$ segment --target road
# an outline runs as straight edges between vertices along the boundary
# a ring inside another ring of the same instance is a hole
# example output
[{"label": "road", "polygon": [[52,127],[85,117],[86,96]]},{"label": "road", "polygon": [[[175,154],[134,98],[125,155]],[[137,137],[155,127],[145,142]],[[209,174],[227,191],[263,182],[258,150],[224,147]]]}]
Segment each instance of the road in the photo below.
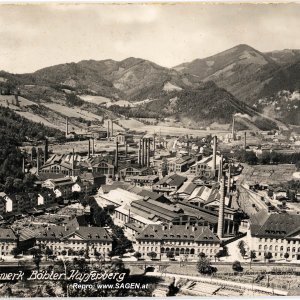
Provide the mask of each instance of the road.
[{"label": "road", "polygon": [[[140,260],[138,261],[123,261],[125,265],[125,266],[146,265],[151,265],[155,266],[160,265],[178,265],[181,263],[178,261],[161,261],[157,260],[149,261]],[[282,266],[289,267],[300,268],[300,263],[280,262],[273,263],[267,262],[266,263],[262,262],[252,262],[251,264],[253,267],[256,266],[267,266],[274,265],[274,267],[278,267]],[[19,261],[4,261],[0,262],[0,267],[17,267],[19,262]],[[221,266],[231,266],[233,262],[225,262],[219,261],[221,262],[212,262],[212,265]],[[49,266],[54,264],[58,261],[47,260],[49,261],[42,261],[39,266]],[[27,259],[26,264],[26,265],[30,267],[36,267],[34,263],[32,261],[28,260]],[[185,262],[185,264],[191,266],[195,266],[197,263],[197,261],[187,261],[189,262]],[[250,265],[250,263],[248,262],[242,262],[242,265],[245,266]],[[107,261],[106,264],[110,264],[110,261]]]}]

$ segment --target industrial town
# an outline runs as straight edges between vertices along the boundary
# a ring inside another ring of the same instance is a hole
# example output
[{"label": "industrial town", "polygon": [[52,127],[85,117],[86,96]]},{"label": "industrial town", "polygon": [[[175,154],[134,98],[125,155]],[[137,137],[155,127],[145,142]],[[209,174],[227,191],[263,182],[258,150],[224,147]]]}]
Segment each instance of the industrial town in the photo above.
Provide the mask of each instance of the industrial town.
[{"label": "industrial town", "polygon": [[[83,258],[88,264],[94,261],[104,263],[120,260],[129,268],[153,275],[177,277],[179,293],[183,295],[247,295],[286,294],[287,287],[297,283],[298,263],[300,259],[300,207],[298,203],[300,195],[297,191],[286,187],[287,183],[300,175],[295,165],[278,163],[265,166],[269,169],[258,171],[251,160],[240,162],[237,153],[258,158],[266,153],[272,153],[272,149],[254,146],[251,138],[247,141],[249,133],[236,131],[233,116],[232,129],[225,137],[208,134],[204,137],[183,136],[177,137],[158,134],[135,135],[116,131],[112,120],[107,120],[107,129],[105,138],[96,138],[92,133],[87,135],[76,151],[78,144],[70,135],[68,117],[65,121],[66,144],[73,147],[71,152],[59,152],[57,142],[46,139],[36,147],[23,147],[22,171],[26,174],[31,172],[35,175],[34,188],[31,192],[1,192],[1,218],[0,254],[3,265],[37,264],[39,268],[60,261],[70,261]],[[152,292],[156,295],[166,295],[168,291],[163,284]]]},{"label": "industrial town", "polygon": [[75,4],[0,5],[0,219],[0,297],[118,297],[219,296],[223,297],[248,296],[300,296],[300,43],[295,37],[300,24],[297,4],[260,5],[203,5],[198,4],[154,5]]}]

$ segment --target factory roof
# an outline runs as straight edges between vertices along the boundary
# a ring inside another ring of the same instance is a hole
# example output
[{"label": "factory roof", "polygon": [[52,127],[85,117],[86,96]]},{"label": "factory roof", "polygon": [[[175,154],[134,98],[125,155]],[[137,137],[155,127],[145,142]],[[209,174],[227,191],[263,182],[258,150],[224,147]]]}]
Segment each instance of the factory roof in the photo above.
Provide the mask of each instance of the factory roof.
[{"label": "factory roof", "polygon": [[164,185],[175,186],[179,187],[185,182],[187,178],[176,174],[172,174],[174,175],[166,176],[163,178],[157,183],[155,184],[160,185]]},{"label": "factory roof", "polygon": [[197,185],[189,181],[185,182],[183,184],[177,192],[177,194],[184,194],[191,195],[193,191],[194,191],[197,186]]},{"label": "factory roof", "polygon": [[67,177],[63,177],[65,178],[49,179],[49,181],[56,187],[68,185],[73,185],[74,183],[72,179],[73,178]]},{"label": "factory roof", "polygon": [[2,228],[1,227],[0,234],[0,240],[17,240],[17,236],[16,238],[15,234],[12,229]]},{"label": "factory roof", "polygon": [[149,225],[138,235],[137,240],[182,240],[202,242],[209,242],[220,243],[220,241],[212,232],[208,227],[204,226],[197,226],[177,225],[173,225]]},{"label": "factory roof", "polygon": [[131,192],[125,190],[121,188],[116,188],[118,189],[111,190],[107,193],[99,196],[95,198],[98,204],[100,204],[101,203],[103,199],[108,201],[109,202],[114,205],[119,206],[126,204],[130,204],[132,201],[139,200],[143,199],[143,197]]},{"label": "factory roof", "polygon": [[300,227],[300,215],[284,214],[271,214],[262,223],[258,220],[251,218],[250,223],[251,221],[251,232],[252,236],[260,237],[281,238],[288,238],[292,239],[295,238],[299,239]]},{"label": "factory roof", "polygon": [[[210,155],[210,156],[202,158],[201,160],[197,162],[193,165],[192,166],[192,167],[198,165],[204,164],[210,167],[211,169],[213,166],[213,155]],[[221,157],[220,155],[216,155],[216,169],[220,168],[219,167],[220,161],[221,161]]]},{"label": "factory roof", "polygon": [[127,223],[123,226],[129,228],[139,233],[141,233],[143,231],[144,227],[140,225],[136,224],[138,223],[130,222],[132,223]]},{"label": "factory roof", "polygon": [[37,239],[48,240],[63,240],[67,239],[72,236],[77,235],[78,235],[84,240],[89,241],[93,240],[100,241],[112,241],[112,240],[108,233],[106,229],[101,227],[85,227],[85,226],[77,228],[72,226],[50,226],[52,227],[45,228],[45,230],[40,233],[37,237]]},{"label": "factory roof", "polygon": [[157,193],[152,191],[147,190],[143,190],[138,193],[138,194],[143,197],[152,199],[153,200],[157,200],[165,196],[162,194]]},{"label": "factory roof", "polygon": [[135,209],[132,209],[130,206],[126,205],[125,206],[121,206],[115,209],[116,212],[119,212],[125,215],[129,215],[130,212],[130,217],[131,221],[133,219],[141,223],[146,224],[156,224],[158,223],[158,219],[157,218],[153,218],[153,215],[147,214],[136,213]]},{"label": "factory roof", "polygon": [[180,208],[169,205],[166,205],[157,201],[153,200],[147,200],[149,201],[141,200],[137,200],[139,201],[134,201],[131,203],[131,207],[135,208],[137,213],[138,213],[138,211],[147,213],[154,216],[158,216],[156,217],[163,220],[171,221],[176,217],[177,217],[180,212]]}]

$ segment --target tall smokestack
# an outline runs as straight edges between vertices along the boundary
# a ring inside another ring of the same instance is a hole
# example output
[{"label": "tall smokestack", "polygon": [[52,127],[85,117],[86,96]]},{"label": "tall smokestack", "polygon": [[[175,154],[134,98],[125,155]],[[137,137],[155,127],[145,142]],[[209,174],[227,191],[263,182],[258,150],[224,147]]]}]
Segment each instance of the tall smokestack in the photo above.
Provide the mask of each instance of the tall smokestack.
[{"label": "tall smokestack", "polygon": [[235,140],[235,118],[233,114],[232,127],[232,139]]},{"label": "tall smokestack", "polygon": [[148,140],[147,145],[147,167],[150,167],[150,138],[146,139]]},{"label": "tall smokestack", "polygon": [[66,117],[66,126],[65,131],[66,137],[67,137],[69,133],[68,128],[69,124],[68,119],[68,117]]},{"label": "tall smokestack", "polygon": [[217,170],[216,169],[216,160],[217,144],[217,136],[214,136],[213,139],[213,171]]},{"label": "tall smokestack", "polygon": [[146,138],[145,141],[145,166],[149,165],[148,164],[148,138]]},{"label": "tall smokestack", "polygon": [[220,192],[220,197],[219,214],[218,219],[217,234],[219,238],[223,238],[223,234],[224,234],[223,230],[224,224],[224,215],[225,197],[225,179],[223,175],[221,179]]},{"label": "tall smokestack", "polygon": [[142,166],[146,165],[145,164],[145,140],[146,139],[142,138],[142,155],[141,162],[142,160],[141,165]]},{"label": "tall smokestack", "polygon": [[48,140],[46,137],[45,141],[44,154],[44,161],[45,163],[48,159]]},{"label": "tall smokestack", "polygon": [[142,149],[141,139],[139,139],[139,143],[138,154],[138,163],[140,167],[142,163],[142,161],[141,163]]},{"label": "tall smokestack", "polygon": [[126,140],[125,142],[125,156],[127,159],[128,151],[128,144]]},{"label": "tall smokestack", "polygon": [[39,150],[37,147],[37,151],[36,166],[37,172],[36,173],[38,176],[39,172]]},{"label": "tall smokestack", "polygon": [[90,150],[91,146],[90,143],[90,139],[89,137],[88,144],[88,158],[90,158]]},{"label": "tall smokestack", "polygon": [[219,166],[218,179],[219,183],[221,179],[223,174],[223,156],[222,154],[220,159]]},{"label": "tall smokestack", "polygon": [[72,154],[72,176],[74,176],[74,166],[75,156],[74,149],[73,147]]},{"label": "tall smokestack", "polygon": [[111,119],[111,137],[113,137],[113,121]]},{"label": "tall smokestack", "polygon": [[118,168],[118,144],[120,143],[116,142],[115,158],[115,165],[116,171]]},{"label": "tall smokestack", "polygon": [[153,154],[155,157],[156,145],[156,137],[154,133],[153,138]]},{"label": "tall smokestack", "polygon": [[247,134],[248,133],[244,132],[244,148],[246,151],[247,143]]},{"label": "tall smokestack", "polygon": [[23,155],[22,160],[22,172],[25,173],[25,158]]},{"label": "tall smokestack", "polygon": [[92,156],[94,156],[94,147],[95,149],[94,144],[94,138],[92,138]]},{"label": "tall smokestack", "polygon": [[107,139],[109,139],[110,135],[110,120],[107,120]]},{"label": "tall smokestack", "polygon": [[231,187],[231,166],[229,163],[228,176],[227,190],[227,194],[228,196],[230,195]]}]

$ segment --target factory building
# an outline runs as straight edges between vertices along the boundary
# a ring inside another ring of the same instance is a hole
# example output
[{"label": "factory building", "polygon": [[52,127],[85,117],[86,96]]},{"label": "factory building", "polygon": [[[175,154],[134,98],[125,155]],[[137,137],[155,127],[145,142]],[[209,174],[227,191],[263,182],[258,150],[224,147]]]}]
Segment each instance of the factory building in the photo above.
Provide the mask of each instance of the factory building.
[{"label": "factory building", "polygon": [[177,225],[148,225],[136,238],[136,242],[134,246],[135,250],[141,253],[143,258],[147,258],[150,252],[156,252],[159,259],[166,258],[168,253],[171,252],[175,257],[183,259],[184,258],[197,258],[201,252],[205,253],[208,258],[213,258],[220,248],[220,241],[216,235],[207,227],[203,226]]}]

